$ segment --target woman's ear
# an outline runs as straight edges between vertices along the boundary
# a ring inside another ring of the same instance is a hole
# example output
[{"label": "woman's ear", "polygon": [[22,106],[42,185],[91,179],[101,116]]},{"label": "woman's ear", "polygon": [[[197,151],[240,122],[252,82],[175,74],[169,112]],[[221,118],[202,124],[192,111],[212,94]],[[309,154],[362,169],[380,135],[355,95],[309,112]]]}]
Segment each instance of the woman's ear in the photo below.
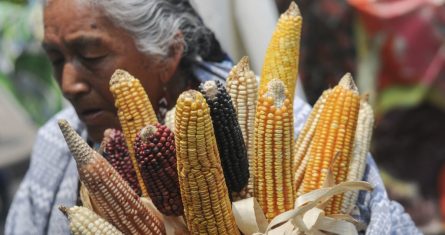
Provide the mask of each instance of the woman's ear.
[{"label": "woman's ear", "polygon": [[169,82],[177,70],[183,54],[184,49],[182,33],[177,33],[175,37],[173,45],[172,45],[169,53],[167,58],[163,59],[161,62],[163,69],[160,76],[161,82],[165,84]]}]

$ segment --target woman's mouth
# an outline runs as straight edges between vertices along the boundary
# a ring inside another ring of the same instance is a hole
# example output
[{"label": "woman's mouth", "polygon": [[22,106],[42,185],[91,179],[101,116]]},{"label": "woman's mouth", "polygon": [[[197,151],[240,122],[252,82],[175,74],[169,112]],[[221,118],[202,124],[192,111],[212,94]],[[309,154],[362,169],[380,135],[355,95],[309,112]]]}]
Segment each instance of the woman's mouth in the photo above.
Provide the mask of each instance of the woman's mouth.
[{"label": "woman's mouth", "polygon": [[105,113],[105,111],[101,109],[90,109],[88,110],[82,111],[80,115],[80,119],[88,125],[99,125],[104,123]]}]

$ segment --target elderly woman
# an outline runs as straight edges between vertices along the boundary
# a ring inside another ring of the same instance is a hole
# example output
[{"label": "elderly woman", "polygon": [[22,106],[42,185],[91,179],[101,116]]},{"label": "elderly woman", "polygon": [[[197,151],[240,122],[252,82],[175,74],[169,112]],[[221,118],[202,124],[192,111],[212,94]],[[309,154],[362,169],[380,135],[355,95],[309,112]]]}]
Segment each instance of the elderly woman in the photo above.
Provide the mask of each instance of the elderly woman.
[{"label": "elderly woman", "polygon": [[[67,221],[57,208],[58,205],[73,205],[78,203],[79,182],[75,162],[71,156],[56,123],[58,119],[67,119],[86,140],[92,145],[99,143],[106,128],[120,128],[112,96],[107,85],[113,72],[119,68],[127,70],[141,81],[160,119],[174,104],[180,92],[190,88],[196,88],[199,82],[225,78],[232,65],[220,48],[212,33],[204,25],[186,0],[52,0],[45,3],[44,14],[44,35],[43,46],[53,65],[54,75],[65,97],[71,102],[72,106],[62,111],[40,129],[32,155],[30,167],[20,187],[12,205],[6,223],[6,234],[69,234]],[[403,234],[418,233],[410,219],[399,205],[388,200],[373,159],[369,158],[366,179],[377,186],[373,193],[362,193],[358,204],[359,218],[369,225],[368,231],[377,234],[391,234],[399,232]],[[295,110],[296,132],[298,132],[311,109],[300,100],[295,100]]]}]

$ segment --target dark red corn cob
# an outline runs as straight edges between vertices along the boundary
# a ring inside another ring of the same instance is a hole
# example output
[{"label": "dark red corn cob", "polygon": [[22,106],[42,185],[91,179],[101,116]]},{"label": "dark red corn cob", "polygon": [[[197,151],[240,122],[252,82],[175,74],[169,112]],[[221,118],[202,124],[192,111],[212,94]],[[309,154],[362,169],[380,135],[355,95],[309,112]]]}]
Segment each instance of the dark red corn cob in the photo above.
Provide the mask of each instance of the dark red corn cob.
[{"label": "dark red corn cob", "polygon": [[249,166],[247,152],[241,130],[238,121],[236,112],[233,106],[231,98],[222,83],[218,81],[208,81],[200,85],[200,91],[204,96],[210,109],[210,112],[215,133],[218,149],[220,156],[227,186],[230,192],[239,192],[243,190],[248,183],[249,175]]},{"label": "dark red corn cob", "polygon": [[183,214],[183,205],[181,199],[176,162],[176,155],[174,138],[174,134],[165,126],[157,123],[156,126],[150,125],[143,128],[136,138],[134,146],[135,152],[144,182],[147,187],[149,195],[155,205],[161,213],[170,216],[179,216]]},{"label": "dark red corn cob", "polygon": [[133,167],[132,163],[125,140],[122,131],[115,129],[107,129],[104,133],[104,138],[101,144],[101,148],[103,151],[103,156],[113,167],[130,186],[136,194],[141,195],[141,192],[136,175],[136,173]]}]

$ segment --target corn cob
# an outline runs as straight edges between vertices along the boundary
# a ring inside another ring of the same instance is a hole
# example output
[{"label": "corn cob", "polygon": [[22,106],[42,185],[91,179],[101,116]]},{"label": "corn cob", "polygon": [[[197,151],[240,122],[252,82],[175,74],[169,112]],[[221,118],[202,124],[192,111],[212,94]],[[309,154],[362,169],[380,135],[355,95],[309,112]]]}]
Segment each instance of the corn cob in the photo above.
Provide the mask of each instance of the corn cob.
[{"label": "corn cob", "polygon": [[138,79],[135,78],[125,71],[117,69],[112,76],[110,82],[110,89],[115,99],[115,105],[118,111],[118,115],[123,132],[126,140],[130,155],[143,196],[148,196],[147,190],[144,184],[139,170],[137,166],[137,162],[134,154],[133,145],[134,140],[141,128],[148,124],[154,124],[158,122],[156,116],[149,99]]},{"label": "corn cob", "polygon": [[79,196],[80,202],[82,206],[93,211],[95,211],[93,204],[89,195],[89,193],[87,189],[86,188],[83,183],[81,183],[79,189]]},{"label": "corn cob", "polygon": [[248,184],[247,186],[243,188],[240,192],[232,192],[231,195],[231,200],[234,202],[251,197],[253,196],[253,188],[251,189],[249,189]]},{"label": "corn cob", "polygon": [[[369,150],[372,135],[372,131],[374,123],[374,114],[372,108],[366,100],[367,98],[361,99],[356,131],[354,139],[353,152],[352,160],[351,161],[347,178],[347,181],[355,181],[362,180],[364,174],[366,163],[366,157]],[[350,191],[345,193],[342,206],[342,213],[349,214],[353,208],[356,202],[358,194],[358,191]]]},{"label": "corn cob", "polygon": [[309,157],[309,153],[310,145],[313,139],[314,133],[318,122],[320,118],[321,111],[322,111],[325,104],[327,98],[331,92],[331,89],[328,89],[322,94],[315,104],[305,124],[298,137],[294,148],[294,152],[293,167],[292,172],[294,172],[294,188],[297,192],[296,197],[300,196],[299,191],[303,178]]},{"label": "corn cob", "polygon": [[249,174],[247,152],[242,134],[230,96],[227,92],[223,84],[218,81],[208,81],[200,85],[200,91],[204,96],[210,109],[210,113],[216,137],[217,145],[223,168],[226,182],[229,192],[240,192],[248,184]]},{"label": "corn cob", "polygon": [[255,115],[258,96],[258,83],[255,74],[250,70],[248,57],[243,57],[238,64],[233,67],[227,79],[226,88],[232,99],[234,108],[236,109],[238,121],[240,126],[247,149],[247,154],[249,162],[249,178],[246,196],[253,193],[253,180],[254,174],[253,170],[254,136],[254,131]]},{"label": "corn cob", "polygon": [[135,149],[136,157],[138,161],[142,176],[147,187],[150,198],[159,211],[166,215],[170,216],[172,215],[179,216],[183,214],[183,209],[178,180],[174,134],[165,126],[157,123],[156,126],[150,125],[144,127],[138,135],[135,142]]},{"label": "corn cob", "polygon": [[87,235],[91,234],[100,235],[122,235],[122,233],[112,225],[105,220],[100,217],[92,211],[84,207],[75,206],[70,208],[67,208],[63,206],[59,206],[59,208],[68,218],[70,222],[70,229],[73,235]]},{"label": "corn cob", "polygon": [[207,103],[201,93],[193,90],[189,90],[181,94],[178,99],[176,106],[176,111],[175,124],[176,128],[175,139],[177,155],[177,162],[181,195],[184,206],[184,212],[188,227],[191,234],[239,234],[232,212],[231,205],[218,151],[209,110]]},{"label": "corn cob", "polygon": [[66,120],[60,120],[59,125],[70,150],[76,161],[80,179],[88,190],[91,198],[98,210],[98,214],[103,215],[105,219],[125,234],[165,234],[165,228],[161,221],[155,216],[143,205],[138,196],[114,169],[103,157],[88,146],[75,131],[71,128]]},{"label": "corn cob", "polygon": [[136,172],[133,167],[132,163],[126,143],[123,134],[120,130],[114,129],[107,129],[104,133],[104,138],[101,144],[103,151],[102,155],[131,187],[136,193],[136,194],[141,195],[141,191],[137,179]]},{"label": "corn cob", "polygon": [[294,137],[293,128],[293,110],[289,95],[282,81],[274,78],[268,85],[266,92],[264,90],[260,91],[255,122],[255,155],[254,166],[255,170],[254,185],[254,193],[258,200],[259,204],[265,212],[266,216],[269,220],[273,218],[277,215],[293,208],[294,199],[294,193],[292,181],[292,165]]},{"label": "corn cob", "polygon": [[265,89],[269,81],[277,78],[283,81],[288,91],[290,100],[293,101],[298,73],[298,67],[300,42],[302,23],[302,17],[300,12],[296,3],[292,2],[290,5],[288,10],[280,16],[271,40],[267,49],[265,59],[262,70],[261,77],[260,89]]},{"label": "corn cob", "polygon": [[[306,193],[319,188],[323,185],[329,168],[332,169],[335,180],[335,184],[345,181],[352,152],[353,142],[358,115],[359,106],[360,102],[358,92],[350,74],[348,72],[341,80],[328,97],[325,105],[322,111],[314,135],[314,139],[310,151],[310,158],[308,162],[304,177],[304,192]],[[336,195],[330,202],[326,210],[326,214],[336,214],[340,212],[342,195]],[[334,155],[340,155],[334,160]]]},{"label": "corn cob", "polygon": [[170,130],[171,131],[174,133],[175,131],[175,122],[174,124],[175,116],[175,107],[174,107],[166,113],[165,120],[165,124]]}]

